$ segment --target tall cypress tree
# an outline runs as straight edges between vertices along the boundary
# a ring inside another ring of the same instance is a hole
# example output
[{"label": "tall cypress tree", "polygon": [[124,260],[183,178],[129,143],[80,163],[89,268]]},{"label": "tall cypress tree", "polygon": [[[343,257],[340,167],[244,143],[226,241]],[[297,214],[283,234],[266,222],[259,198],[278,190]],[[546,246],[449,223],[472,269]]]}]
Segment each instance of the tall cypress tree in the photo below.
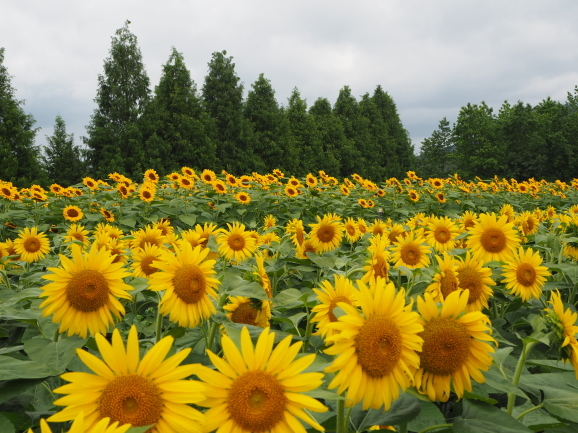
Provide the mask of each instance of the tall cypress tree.
[{"label": "tall cypress tree", "polygon": [[79,147],[74,145],[74,134],[67,134],[65,122],[60,115],[57,115],[53,136],[46,136],[48,144],[44,149],[44,164],[50,180],[64,186],[68,186],[80,182],[84,174],[84,166]]},{"label": "tall cypress tree", "polygon": [[[319,169],[324,170],[327,174],[335,176],[344,175],[341,172],[341,158],[345,155],[351,153],[351,149],[349,149],[350,143],[345,135],[343,127],[333,112],[331,104],[326,98],[318,98],[309,110],[309,114],[313,116],[317,126],[319,138],[323,149],[323,157],[319,164]],[[352,173],[347,173],[346,177]]]},{"label": "tall cypress tree", "polygon": [[91,122],[87,127],[88,137],[83,138],[88,150],[88,162],[92,173],[96,176],[104,178],[111,172],[117,171],[135,177],[140,177],[148,167],[142,142],[142,135],[138,122],[150,97],[149,80],[142,62],[142,55],[137,43],[137,38],[128,28],[130,21],[126,21],[124,27],[118,30],[112,40],[110,55],[104,62],[104,75],[98,75],[99,86],[95,100],[98,106],[91,117]]},{"label": "tall cypress tree", "polygon": [[260,169],[264,166],[253,150],[254,145],[250,125],[243,115],[243,87],[234,69],[233,57],[226,57],[227,51],[213,53],[209,66],[209,71],[204,83],[202,91],[202,96],[205,108],[214,123],[214,139],[216,143],[217,164],[226,170],[234,174],[242,174]]},{"label": "tall cypress tree", "polygon": [[431,137],[424,139],[420,151],[418,166],[418,174],[422,177],[426,178],[431,177],[446,177],[455,166],[450,159],[450,155],[453,149],[453,145],[452,129],[449,122],[445,117],[439,122],[438,129],[433,132]]},{"label": "tall cypress tree", "polygon": [[200,169],[214,167],[215,161],[215,146],[208,133],[209,123],[209,117],[203,109],[197,93],[196,85],[191,78],[189,70],[185,67],[183,55],[173,48],[167,63],[163,67],[163,73],[160,79],[159,85],[155,87],[155,94],[140,120],[141,128],[144,136],[145,148],[145,156],[149,167],[163,173],[180,169],[183,165]]},{"label": "tall cypress tree", "polygon": [[4,64],[4,48],[0,48],[0,180],[9,181],[20,187],[29,186],[33,183],[46,183],[45,173],[39,161],[39,152],[34,143],[37,130],[34,126],[35,121],[31,114],[26,114],[22,108],[23,102],[15,99],[15,90],[11,84],[11,78]]}]

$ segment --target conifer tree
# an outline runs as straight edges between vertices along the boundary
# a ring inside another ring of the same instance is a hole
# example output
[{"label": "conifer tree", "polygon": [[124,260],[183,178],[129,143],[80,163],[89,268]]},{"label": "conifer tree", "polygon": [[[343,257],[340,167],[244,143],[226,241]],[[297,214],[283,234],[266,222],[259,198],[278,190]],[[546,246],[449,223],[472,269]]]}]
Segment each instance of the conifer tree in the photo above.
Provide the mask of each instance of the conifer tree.
[{"label": "conifer tree", "polygon": [[74,134],[67,134],[65,122],[60,115],[56,116],[54,131],[52,136],[46,136],[48,144],[44,149],[44,155],[43,159],[46,170],[50,180],[63,186],[68,186],[80,182],[85,173],[84,166],[81,156],[81,152],[79,147],[74,145]]},{"label": "conifer tree", "polygon": [[433,132],[431,137],[424,139],[420,151],[418,167],[418,175],[424,178],[445,178],[455,166],[450,159],[450,155],[453,149],[453,145],[452,129],[449,122],[445,117],[439,122],[438,129]]},{"label": "conifer tree", "polygon": [[47,179],[39,160],[39,152],[34,143],[37,130],[34,126],[35,121],[31,114],[25,114],[23,107],[24,102],[15,99],[15,90],[11,84],[11,78],[4,63],[4,48],[0,48],[0,180],[9,181],[20,187],[27,187],[34,183],[46,183]]},{"label": "conifer tree", "polygon": [[203,109],[197,93],[196,85],[191,78],[189,70],[185,67],[183,55],[173,48],[167,63],[163,67],[163,73],[160,79],[159,85],[155,87],[155,94],[140,120],[141,128],[145,145],[145,157],[148,164],[147,168],[153,168],[160,173],[166,173],[177,170],[184,166],[193,167],[199,169],[214,167],[215,161],[215,146],[209,135],[209,117]]},{"label": "conifer tree", "polygon": [[109,56],[104,62],[104,74],[98,76],[99,86],[95,100],[97,106],[87,127],[88,137],[83,138],[88,150],[88,161],[90,169],[94,176],[106,178],[108,174],[115,171],[138,178],[148,167],[142,142],[142,136],[139,120],[150,97],[149,80],[143,64],[141,52],[137,44],[137,38],[128,28],[130,21],[126,21],[124,27],[118,30],[112,40]]},{"label": "conifer tree", "polygon": [[[309,110],[309,114],[313,116],[317,126],[319,138],[322,146],[323,154],[323,158],[320,162],[319,169],[324,171],[328,174],[334,176],[341,176],[341,157],[345,154],[350,154],[352,150],[346,147],[351,145],[346,136],[340,122],[334,114],[329,100],[319,97]],[[346,174],[348,177],[351,173]]]}]

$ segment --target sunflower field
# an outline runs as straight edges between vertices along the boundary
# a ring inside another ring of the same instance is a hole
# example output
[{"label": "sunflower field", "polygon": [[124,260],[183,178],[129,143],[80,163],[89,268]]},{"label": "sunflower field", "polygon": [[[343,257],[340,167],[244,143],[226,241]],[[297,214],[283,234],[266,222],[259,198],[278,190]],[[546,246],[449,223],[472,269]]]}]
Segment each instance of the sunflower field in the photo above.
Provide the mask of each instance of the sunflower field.
[{"label": "sunflower field", "polygon": [[0,432],[144,433],[361,432],[376,430],[423,433],[540,432],[569,433],[578,431],[578,178],[571,183],[506,179],[421,179],[413,172],[378,184],[356,175],[340,180],[321,172],[297,179],[280,172],[239,176],[184,168],[163,178],[149,169],[138,182],[113,172],[106,181],[85,178],[81,185],[19,188],[0,180]]}]

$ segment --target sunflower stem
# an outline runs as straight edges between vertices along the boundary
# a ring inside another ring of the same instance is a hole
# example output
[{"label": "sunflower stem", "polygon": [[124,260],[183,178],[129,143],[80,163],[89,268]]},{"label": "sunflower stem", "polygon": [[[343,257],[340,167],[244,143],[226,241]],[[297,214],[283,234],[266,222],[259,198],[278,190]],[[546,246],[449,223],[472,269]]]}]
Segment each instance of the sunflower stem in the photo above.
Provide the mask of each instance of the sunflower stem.
[{"label": "sunflower stem", "polygon": [[428,427],[420,431],[419,433],[426,433],[435,430],[448,427],[452,427],[454,425],[452,424],[438,424],[440,425],[436,425]]},{"label": "sunflower stem", "polygon": [[517,419],[515,420],[519,420],[521,419],[526,415],[531,412],[535,410],[541,409],[543,407],[543,403],[539,405],[529,409],[523,412],[515,418]]},{"label": "sunflower stem", "polygon": [[[216,332],[218,325],[217,321],[216,323],[214,320],[211,324],[211,328],[210,328],[206,343],[206,349],[209,350],[213,351],[213,345]],[[226,292],[222,293],[219,299],[217,309],[220,311],[225,303],[228,297],[228,295]]]},{"label": "sunflower stem", "polygon": [[305,338],[304,343],[302,349],[302,353],[306,353],[308,349],[310,337],[311,337],[313,325],[312,319],[316,316],[316,312],[311,312],[308,316],[308,321],[304,338]]},{"label": "sunflower stem", "polygon": [[157,307],[156,329],[156,343],[157,343],[161,340],[162,336],[162,328],[163,316],[161,312],[160,311],[160,307]]},{"label": "sunflower stem", "polygon": [[347,424],[345,418],[345,399],[341,399],[337,401],[337,433],[347,433]]},{"label": "sunflower stem", "polygon": [[[526,361],[527,357],[536,343],[531,341],[529,342],[523,341],[523,349],[517,364],[512,383],[515,387],[518,385],[522,371]],[[513,411],[515,400],[516,395],[512,393],[508,393],[507,413],[511,416]]]},{"label": "sunflower stem", "polygon": [[406,422],[398,425],[399,428],[398,429],[399,433],[407,433],[408,429],[408,425],[407,422]]}]

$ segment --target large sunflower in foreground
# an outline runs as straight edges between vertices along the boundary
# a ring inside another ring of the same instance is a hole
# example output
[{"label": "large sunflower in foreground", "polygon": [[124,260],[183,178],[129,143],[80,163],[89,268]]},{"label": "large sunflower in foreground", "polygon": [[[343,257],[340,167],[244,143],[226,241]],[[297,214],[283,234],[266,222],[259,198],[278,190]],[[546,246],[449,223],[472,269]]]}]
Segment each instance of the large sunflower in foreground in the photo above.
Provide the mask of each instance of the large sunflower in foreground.
[{"label": "large sunflower in foreground", "polygon": [[50,417],[49,422],[62,422],[75,419],[79,413],[84,412],[84,424],[89,428],[105,417],[120,424],[130,424],[135,427],[153,425],[148,433],[203,432],[204,415],[188,404],[199,404],[204,398],[205,388],[202,383],[191,380],[182,380],[196,373],[197,364],[178,366],[190,353],[191,349],[185,349],[165,359],[171,349],[174,339],[170,336],[165,337],[152,347],[141,361],[137,330],[133,324],[129,333],[126,348],[118,330],[114,330],[111,344],[99,333],[95,338],[102,360],[82,349],[77,349],[77,354],[84,364],[95,373],[75,372],[66,373],[60,376],[69,383],[54,390],[54,392],[67,395],[53,402],[58,406],[66,406],[63,410]]},{"label": "large sunflower in foreground", "polygon": [[50,250],[50,243],[46,235],[42,232],[39,233],[37,227],[25,228],[19,232],[19,237],[14,242],[14,246],[16,253],[20,255],[21,260],[31,263],[35,262],[45,257]]},{"label": "large sunflower in foreground", "polygon": [[339,332],[326,325],[337,322],[337,318],[333,312],[339,302],[343,302],[353,306],[357,304],[356,296],[357,290],[349,279],[344,276],[335,274],[335,282],[333,286],[327,279],[320,284],[320,289],[313,289],[319,302],[311,311],[317,313],[310,321],[317,324],[317,330],[314,334],[323,337],[329,337]]},{"label": "large sunflower in foreground", "polygon": [[411,269],[428,267],[430,263],[429,253],[431,252],[431,248],[420,235],[415,232],[410,232],[407,236],[400,238],[394,243],[392,261],[395,262],[394,267],[404,266]]},{"label": "large sunflower in foreground", "polygon": [[[85,429],[84,412],[81,412],[74,420],[70,428],[67,433],[126,433],[131,428],[131,424],[124,424],[120,426],[118,422],[111,423],[109,417],[103,418],[95,424],[89,429]],[[47,422],[43,418],[40,421],[40,433],[53,433]],[[33,430],[30,428],[27,433],[33,433]]]},{"label": "large sunflower in foreground", "polygon": [[132,270],[132,275],[135,277],[141,277],[146,278],[158,271],[158,268],[152,265],[153,261],[160,259],[164,250],[156,245],[152,245],[147,243],[144,247],[132,250],[132,258],[133,260],[131,266]]},{"label": "large sunflower in foreground", "polygon": [[217,236],[218,250],[219,253],[228,260],[235,263],[240,263],[251,256],[257,247],[255,240],[245,229],[245,225],[235,221],[233,224],[227,223],[229,230],[222,230],[220,234]]},{"label": "large sunflower in foreground", "polygon": [[498,219],[494,212],[490,214],[480,214],[479,219],[470,231],[470,235],[468,239],[468,245],[473,253],[485,262],[494,261],[502,261],[506,262],[511,255],[512,251],[518,247],[520,243],[519,237],[513,227],[513,223],[507,223],[508,215],[501,215]]},{"label": "large sunflower in foreground", "polygon": [[385,405],[385,410],[389,410],[392,401],[400,396],[400,388],[404,391],[410,386],[412,377],[410,369],[416,370],[419,365],[419,357],[417,353],[421,348],[423,340],[418,334],[423,330],[417,313],[409,311],[405,304],[405,290],[400,290],[396,295],[393,283],[386,284],[382,278],[370,281],[370,287],[358,282],[359,291],[358,300],[361,311],[351,305],[342,302],[337,304],[346,314],[339,317],[338,322],[328,325],[340,332],[326,339],[328,343],[334,343],[324,352],[337,356],[333,363],[324,370],[337,373],[329,385],[329,389],[338,388],[339,395],[346,390],[347,406],[353,406],[362,401],[363,411],[369,408],[378,409]]},{"label": "large sunflower in foreground", "polygon": [[533,298],[538,300],[542,293],[542,288],[546,282],[546,278],[551,275],[546,266],[541,266],[542,260],[539,251],[534,251],[530,248],[525,249],[520,247],[518,251],[514,251],[510,259],[507,264],[503,266],[503,271],[504,280],[502,280],[513,295],[518,296],[525,302]]},{"label": "large sunflower in foreground", "polygon": [[134,288],[124,283],[123,278],[130,276],[123,267],[123,263],[113,263],[114,257],[105,249],[98,250],[95,243],[89,252],[83,252],[79,245],[72,245],[71,250],[72,259],[60,254],[61,267],[55,268],[46,268],[50,273],[41,277],[52,282],[42,287],[42,292],[41,296],[46,298],[40,306],[44,317],[54,314],[52,321],[60,324],[59,332],[68,331],[68,335],[76,334],[86,339],[89,330],[92,335],[99,333],[106,333],[110,324],[114,323],[114,318],[119,318],[125,314],[125,309],[117,298],[132,299],[128,292]]},{"label": "large sunflower in foreground", "polygon": [[197,404],[210,408],[205,414],[207,420],[206,431],[210,432],[218,429],[218,433],[246,433],[257,432],[280,433],[306,433],[299,419],[321,431],[325,430],[306,411],[324,412],[328,409],[317,400],[302,393],[318,388],[323,383],[323,374],[315,372],[301,373],[316,359],[314,354],[307,355],[295,360],[302,346],[301,341],[291,345],[291,336],[286,337],[273,349],[275,335],[267,328],[262,331],[255,346],[246,327],[241,331],[241,351],[226,334],[222,339],[224,359],[206,350],[216,370],[200,365],[195,373],[205,384],[207,389],[204,394],[207,399]]},{"label": "large sunflower in foreground", "polygon": [[549,303],[552,307],[545,310],[548,321],[552,327],[560,343],[561,355],[562,359],[571,362],[575,370],[577,381],[578,379],[578,342],[576,337],[578,334],[578,329],[577,322],[578,314],[569,309],[565,309],[559,291],[551,291]]},{"label": "large sunflower in foreground", "polygon": [[433,401],[447,401],[450,395],[451,385],[458,398],[462,398],[465,390],[472,391],[471,378],[480,383],[485,382],[485,378],[481,371],[487,371],[493,362],[490,353],[494,352],[494,348],[485,341],[495,342],[490,335],[489,320],[484,314],[478,311],[466,313],[469,291],[465,290],[451,292],[439,307],[429,293],[425,293],[423,298],[419,297],[417,301],[418,309],[422,319],[423,331],[419,334],[423,339],[423,346],[420,355],[420,367],[414,374],[414,381],[416,388],[420,393],[425,394]]},{"label": "large sunflower in foreground", "polygon": [[343,235],[344,226],[340,217],[335,214],[327,214],[322,217],[316,216],[318,223],[310,224],[311,230],[309,235],[312,243],[319,253],[330,251],[338,247],[341,243]]},{"label": "large sunflower in foreground", "polygon": [[155,291],[165,291],[159,304],[160,314],[169,315],[169,319],[180,326],[193,328],[216,312],[212,299],[216,299],[217,295],[216,289],[220,282],[213,276],[217,273],[214,269],[215,260],[205,260],[210,250],[199,245],[193,249],[187,241],[175,249],[175,255],[167,251],[163,252],[162,260],[153,262],[153,266],[157,268],[162,272],[157,272],[149,276],[149,289]]}]

